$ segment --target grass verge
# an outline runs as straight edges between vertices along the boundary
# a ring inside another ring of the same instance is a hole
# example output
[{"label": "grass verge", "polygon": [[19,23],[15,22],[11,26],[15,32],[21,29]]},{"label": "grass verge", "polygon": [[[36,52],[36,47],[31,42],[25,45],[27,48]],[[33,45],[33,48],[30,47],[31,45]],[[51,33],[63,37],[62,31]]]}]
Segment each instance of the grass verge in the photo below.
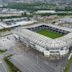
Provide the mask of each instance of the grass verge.
[{"label": "grass verge", "polygon": [[13,66],[15,65],[11,63],[13,62],[10,62],[8,58],[12,55],[5,57],[4,60],[8,66],[9,72],[22,72],[15,66]]},{"label": "grass verge", "polygon": [[5,52],[6,51],[8,50],[0,50],[0,54]]},{"label": "grass verge", "polygon": [[72,64],[72,57],[68,62],[67,64],[64,72],[69,72],[71,64]]}]

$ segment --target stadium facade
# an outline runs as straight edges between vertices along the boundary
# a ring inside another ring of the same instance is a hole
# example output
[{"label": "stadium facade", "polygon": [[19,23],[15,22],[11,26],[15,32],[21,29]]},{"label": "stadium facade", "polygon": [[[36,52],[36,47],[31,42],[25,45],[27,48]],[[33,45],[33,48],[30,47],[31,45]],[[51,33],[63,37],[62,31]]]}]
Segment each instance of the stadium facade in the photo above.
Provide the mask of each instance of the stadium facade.
[{"label": "stadium facade", "polygon": [[[67,28],[63,27],[61,27],[49,24],[42,23],[40,24],[33,24],[25,26],[24,27],[19,29],[19,28],[13,31],[13,33],[17,34],[16,35],[16,38],[28,47],[30,47],[37,50],[42,53],[43,53],[44,56],[49,58],[50,59],[59,59],[64,57],[68,55],[69,51],[70,47],[71,49],[72,43],[72,29]],[[53,39],[49,37],[47,37],[36,32],[38,29],[42,29],[41,28],[45,28],[51,31],[53,31],[63,35],[63,36]]]}]

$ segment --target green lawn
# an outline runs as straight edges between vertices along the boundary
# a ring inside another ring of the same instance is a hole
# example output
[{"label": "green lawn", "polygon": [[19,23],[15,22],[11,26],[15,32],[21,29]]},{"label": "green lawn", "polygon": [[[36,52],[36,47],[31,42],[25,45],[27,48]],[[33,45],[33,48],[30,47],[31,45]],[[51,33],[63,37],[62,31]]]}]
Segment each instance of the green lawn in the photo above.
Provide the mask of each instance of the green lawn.
[{"label": "green lawn", "polygon": [[50,31],[47,29],[40,29],[42,30],[38,30],[37,33],[41,34],[47,37],[49,37],[53,39],[63,36],[63,35],[56,32]]},{"label": "green lawn", "polygon": [[67,64],[64,72],[69,72],[71,64],[72,64],[72,57],[68,62]]},{"label": "green lawn", "polygon": [[8,57],[11,57],[9,56],[7,57],[5,57],[4,60],[8,66],[8,72],[21,72],[16,66],[15,67],[13,63],[9,61]]},{"label": "green lawn", "polygon": [[8,50],[0,50],[0,54],[4,53],[4,52]]}]

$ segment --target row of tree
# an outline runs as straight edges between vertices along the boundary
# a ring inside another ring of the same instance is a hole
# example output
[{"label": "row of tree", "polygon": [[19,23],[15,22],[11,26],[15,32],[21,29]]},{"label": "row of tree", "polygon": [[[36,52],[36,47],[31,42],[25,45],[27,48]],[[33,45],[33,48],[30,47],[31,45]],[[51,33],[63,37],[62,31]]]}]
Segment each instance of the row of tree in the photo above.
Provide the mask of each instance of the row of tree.
[{"label": "row of tree", "polygon": [[58,6],[55,4],[42,3],[34,3],[30,4],[20,3],[11,3],[6,6],[3,7],[9,8],[18,9],[25,10],[25,9],[30,11],[43,10],[50,10],[63,11],[72,11],[72,7],[70,6],[65,6],[67,7],[58,8],[61,6]]}]

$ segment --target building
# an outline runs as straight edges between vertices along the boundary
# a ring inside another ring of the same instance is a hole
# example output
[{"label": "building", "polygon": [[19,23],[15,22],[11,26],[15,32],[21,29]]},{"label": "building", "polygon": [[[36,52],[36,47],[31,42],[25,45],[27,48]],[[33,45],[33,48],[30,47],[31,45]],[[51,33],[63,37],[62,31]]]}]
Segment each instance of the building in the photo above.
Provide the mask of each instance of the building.
[{"label": "building", "polygon": [[[71,48],[72,44],[72,29],[62,27],[56,26],[50,24],[46,24],[42,23],[43,24],[35,24],[24,26],[24,28],[22,28],[14,30],[13,34],[14,33],[18,36],[16,36],[18,40],[25,44],[26,44],[27,47],[30,47],[37,50],[42,53],[43,53],[44,56],[49,58],[52,59],[59,59],[64,57],[67,56],[68,52],[69,54],[69,49]],[[63,36],[53,39],[49,37],[47,37],[43,35],[36,33],[36,29],[37,30],[43,28],[47,28],[47,29],[58,33],[63,35]]]},{"label": "building", "polygon": [[53,10],[39,10],[34,13],[39,14],[51,13],[53,14],[57,12]]},{"label": "building", "polygon": [[[20,16],[25,13],[25,11],[14,9],[4,8],[0,8],[0,17],[13,16]],[[27,13],[28,13],[28,12],[27,11]]]}]

